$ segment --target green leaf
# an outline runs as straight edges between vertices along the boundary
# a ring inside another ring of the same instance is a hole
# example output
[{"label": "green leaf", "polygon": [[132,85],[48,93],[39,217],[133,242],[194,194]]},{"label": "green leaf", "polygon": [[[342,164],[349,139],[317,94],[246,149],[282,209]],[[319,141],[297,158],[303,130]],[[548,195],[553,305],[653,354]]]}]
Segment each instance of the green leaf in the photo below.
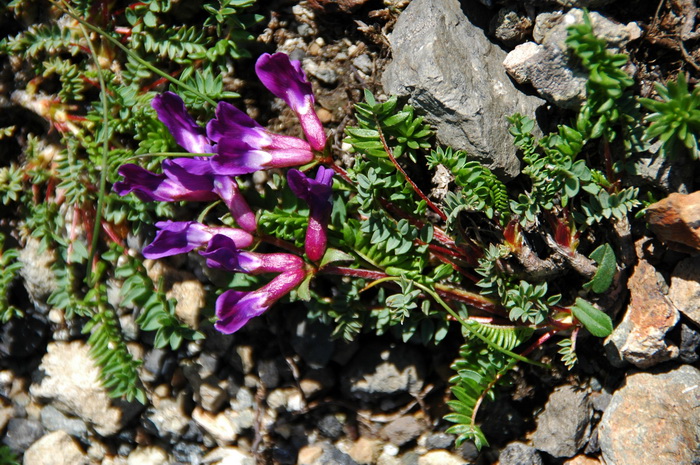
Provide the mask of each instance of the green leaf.
[{"label": "green leaf", "polygon": [[610,286],[617,271],[617,266],[615,254],[611,246],[607,243],[600,246],[590,254],[590,258],[598,263],[598,268],[593,278],[589,282],[584,284],[584,288],[589,289],[598,294],[605,292]]},{"label": "green leaf", "polygon": [[349,254],[337,249],[332,248],[328,248],[325,253],[321,260],[320,267],[322,268],[330,263],[341,261],[354,261],[355,257]]},{"label": "green leaf", "polygon": [[593,335],[597,337],[606,337],[613,331],[613,326],[611,318],[606,314],[589,302],[581,298],[577,298],[574,304],[570,309],[574,317]]}]

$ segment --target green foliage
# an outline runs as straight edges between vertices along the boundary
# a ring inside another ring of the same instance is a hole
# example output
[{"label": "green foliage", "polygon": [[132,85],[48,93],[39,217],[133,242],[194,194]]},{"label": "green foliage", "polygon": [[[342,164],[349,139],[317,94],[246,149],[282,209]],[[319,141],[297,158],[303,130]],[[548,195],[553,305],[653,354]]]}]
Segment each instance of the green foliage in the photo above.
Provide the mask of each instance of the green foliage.
[{"label": "green foliage", "polygon": [[[108,184],[118,180],[117,169],[125,163],[137,163],[153,171],[164,159],[159,153],[181,150],[151,107],[155,87],[162,84],[152,65],[173,76],[179,76],[188,90],[182,94],[188,106],[204,115],[211,115],[214,109],[200,94],[210,99],[229,99],[238,95],[224,89],[224,78],[232,74],[236,58],[250,56],[246,48],[253,36],[247,30],[263,18],[246,12],[254,4],[254,0],[225,0],[188,4],[159,0],[146,0],[112,11],[109,17],[95,17],[101,6],[92,0],[70,2],[71,12],[87,20],[87,26],[104,28],[103,33],[87,37],[76,21],[50,19],[0,41],[0,55],[12,55],[22,62],[26,70],[34,70],[26,89],[28,105],[49,121],[60,137],[61,150],[47,150],[39,136],[27,134],[23,160],[0,168],[0,200],[13,211],[28,233],[41,241],[41,250],[56,257],[52,267],[58,286],[47,303],[64,311],[67,319],[78,317],[86,319],[92,353],[101,368],[103,381],[113,395],[146,401],[138,380],[138,363],[128,353],[115,313],[121,309],[113,308],[105,301],[106,280],[123,279],[122,303],[142,310],[138,322],[143,330],[155,331],[155,345],[175,349],[185,340],[200,339],[201,335],[175,318],[174,305],[147,277],[140,258],[126,256],[118,244],[124,241],[129,230],[138,235],[144,225],[153,225],[155,217],[172,217],[172,205],[141,202],[135,195],[121,197],[100,187],[100,178],[105,172]],[[2,251],[0,281],[2,318],[7,319],[20,313],[7,303],[8,291],[19,266],[14,248]],[[8,4],[9,12],[22,13],[21,1]],[[14,137],[14,128],[2,128],[0,137]],[[183,22],[182,18],[196,18],[197,23]],[[97,90],[104,98],[93,101]],[[87,265],[89,256],[98,256]]]},{"label": "green foliage", "polygon": [[656,100],[643,98],[639,101],[645,108],[654,112],[646,117],[646,121],[652,123],[647,127],[644,138],[651,141],[657,140],[661,142],[660,152],[663,156],[672,157],[687,151],[693,160],[697,160],[700,156],[700,151],[697,138],[700,133],[700,88],[695,88],[691,93],[688,88],[687,79],[684,73],[680,73],[676,82],[670,82],[665,86],[656,82],[656,90],[661,100]]},{"label": "green foliage", "polygon": [[577,121],[577,129],[591,139],[595,139],[604,136],[609,141],[614,140],[617,134],[613,126],[625,118],[621,107],[629,106],[631,94],[625,95],[625,90],[633,85],[634,81],[622,68],[628,63],[627,55],[619,53],[611,53],[608,49],[606,40],[595,36],[591,20],[588,12],[584,11],[582,24],[576,24],[569,27],[569,32],[566,43],[590,74],[587,83],[587,98]]},{"label": "green foliage", "polygon": [[23,316],[23,312],[9,302],[10,293],[11,287],[23,264],[18,261],[19,251],[14,248],[4,248],[6,237],[0,233],[0,322],[7,323],[11,318]]},{"label": "green foliage", "polygon": [[597,337],[606,337],[613,331],[613,326],[611,318],[606,314],[589,302],[579,297],[570,309],[574,317],[593,335]]},{"label": "green foliage", "polygon": [[450,148],[443,149],[439,147],[427,157],[428,167],[433,170],[439,165],[443,165],[453,174],[455,184],[463,189],[457,194],[452,192],[448,193],[449,198],[445,201],[447,208],[448,222],[453,222],[457,214],[463,210],[484,212],[489,219],[497,216],[502,224],[507,223],[510,217],[509,198],[506,186],[486,167],[477,161],[468,161],[466,152],[460,151],[454,151]]},{"label": "green foliage", "polygon": [[20,465],[20,462],[16,455],[12,452],[8,446],[2,445],[0,448],[0,465]]},{"label": "green foliage", "polygon": [[[443,417],[448,421],[455,424],[446,430],[447,433],[457,435],[457,446],[468,440],[473,441],[478,450],[489,445],[483,432],[476,422],[477,413],[484,400],[493,400],[495,396],[494,386],[498,383],[504,381],[503,375],[513,367],[513,360],[501,353],[489,349],[482,344],[474,343],[467,343],[461,347],[459,358],[455,360],[451,367],[456,374],[450,379],[451,390],[454,396],[453,400],[448,401],[448,405],[453,412]],[[517,343],[518,338],[507,340]]]},{"label": "green foliage", "polygon": [[584,284],[584,289],[589,289],[598,294],[604,293],[610,286],[617,271],[617,261],[612,247],[608,244],[603,244],[593,251],[589,257],[594,260],[598,265],[597,271],[590,282]]},{"label": "green foliage", "polygon": [[560,348],[558,352],[561,356],[562,361],[568,369],[572,369],[575,364],[577,363],[578,359],[575,349],[575,345],[572,338],[565,338],[557,343]]}]

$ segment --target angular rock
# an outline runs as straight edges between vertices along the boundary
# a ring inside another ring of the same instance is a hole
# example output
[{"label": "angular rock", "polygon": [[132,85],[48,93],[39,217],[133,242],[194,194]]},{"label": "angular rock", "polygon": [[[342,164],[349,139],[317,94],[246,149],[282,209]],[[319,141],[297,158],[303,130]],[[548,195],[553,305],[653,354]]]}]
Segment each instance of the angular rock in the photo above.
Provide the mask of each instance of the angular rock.
[{"label": "angular rock", "polygon": [[412,416],[402,416],[386,425],[381,431],[381,435],[393,444],[400,447],[415,439],[420,435],[424,428],[422,424]]},{"label": "angular rock", "polygon": [[607,465],[637,465],[641,464],[672,465],[700,463],[700,449],[697,442],[700,437],[700,370],[687,364],[669,371],[642,372],[628,375],[622,387],[614,393],[612,400],[602,417],[599,427],[599,441],[603,457]]},{"label": "angular rock", "polygon": [[241,431],[228,414],[228,410],[215,415],[199,407],[195,407],[192,413],[192,419],[201,427],[214,438],[218,445],[232,444],[235,441]]},{"label": "angular rock", "polygon": [[455,440],[454,435],[444,433],[440,432],[428,434],[425,440],[425,447],[430,450],[435,449],[449,449],[454,444]]},{"label": "angular rock", "polygon": [[57,287],[56,278],[54,273],[50,268],[55,260],[55,253],[50,250],[40,250],[41,242],[37,239],[30,236],[27,240],[25,246],[20,250],[18,260],[23,264],[19,271],[23,279],[24,285],[31,300],[38,308],[48,310],[46,306],[46,300],[49,296]]},{"label": "angular rock", "polygon": [[679,349],[679,357],[682,362],[691,364],[696,362],[700,357],[697,352],[700,345],[700,332],[690,327],[690,326],[682,322],[681,327],[681,335]]},{"label": "angular rock", "polygon": [[44,321],[32,316],[27,316],[23,318],[15,318],[3,324],[0,328],[0,357],[5,356],[17,359],[24,359],[36,356],[44,352],[50,330],[49,325]]},{"label": "angular rock", "polygon": [[50,402],[58,409],[66,413],[80,418],[93,426],[99,435],[108,436],[115,434],[134,416],[141,410],[142,406],[137,403],[129,403],[111,399],[99,379],[99,369],[89,354],[89,348],[82,340],[69,343],[53,343],[49,344],[38,371],[36,380],[30,387],[30,394],[40,400]]},{"label": "angular rock", "polygon": [[[467,151],[469,156],[483,162],[501,176],[509,180],[519,174],[520,165],[505,116],[518,112],[534,119],[535,110],[544,102],[535,97],[527,96],[516,89],[501,66],[506,53],[490,42],[481,29],[469,22],[458,0],[413,0],[400,16],[390,37],[393,59],[382,76],[382,82],[387,93],[407,97],[410,104],[426,116],[426,120],[436,128],[439,143]],[[463,2],[464,8],[473,8],[470,2]]]},{"label": "angular rock", "polygon": [[375,463],[382,450],[382,442],[376,439],[371,439],[363,436],[353,443],[349,450],[347,451],[350,457],[356,462],[361,465],[367,465]]},{"label": "angular rock", "polygon": [[58,430],[44,436],[29,447],[24,454],[24,459],[23,463],[26,465],[88,465],[89,459],[75,440],[64,431]]},{"label": "angular rock", "polygon": [[335,440],[340,438],[343,433],[343,422],[335,415],[329,414],[322,417],[317,426],[321,434],[326,437]]},{"label": "angular rock", "polygon": [[289,323],[293,328],[293,336],[291,342],[293,348],[311,368],[322,368],[326,366],[333,356],[335,349],[335,342],[331,336],[333,330],[330,326],[317,321],[311,321],[300,315],[297,319],[290,319]]},{"label": "angular rock", "polygon": [[396,395],[409,393],[416,394],[422,389],[424,381],[425,362],[420,352],[410,346],[404,345],[393,346],[389,348],[380,344],[370,344],[359,350],[347,368],[346,375],[342,377],[342,388],[351,397],[364,400],[376,400],[386,396]]},{"label": "angular rock", "polygon": [[671,275],[671,280],[668,294],[668,298],[678,310],[695,324],[700,327],[700,257],[691,257],[680,261],[676,266]]},{"label": "angular rock", "polygon": [[350,456],[342,452],[328,442],[323,442],[310,446],[306,446],[299,451],[297,463],[299,465],[324,465],[328,464],[339,465],[359,465]]},{"label": "angular rock", "polygon": [[[518,46],[508,54],[503,64],[508,74],[520,84],[530,83],[541,96],[554,104],[563,108],[578,108],[585,98],[586,92],[585,86],[588,76],[584,70],[574,67],[575,59],[568,51],[565,41],[568,33],[567,28],[573,24],[583,23],[583,10],[575,8],[564,14],[549,13],[537,17],[534,35],[541,43],[527,42]],[[611,51],[618,51],[630,41],[641,36],[641,29],[634,22],[624,26],[613,22],[595,12],[591,12],[590,16],[594,32],[597,36],[606,40]]]},{"label": "angular rock", "polygon": [[139,446],[130,453],[127,458],[127,465],[162,465],[169,462],[168,452],[157,446]]},{"label": "angular rock", "polygon": [[621,360],[631,363],[640,368],[647,368],[659,363],[678,357],[679,348],[665,339],[667,332],[675,326],[680,317],[679,312],[664,294],[662,287],[659,283],[655,268],[643,258],[642,250],[644,242],[641,240],[636,243],[637,254],[640,258],[628,281],[631,298],[622,321],[605,342],[607,352],[611,362],[618,365]]},{"label": "angular rock", "polygon": [[40,411],[41,422],[48,431],[55,431],[60,430],[64,431],[72,436],[80,437],[87,433],[87,426],[83,420],[76,418],[70,418],[49,404]]},{"label": "angular rock", "polygon": [[501,8],[492,21],[491,25],[491,29],[496,38],[509,48],[511,48],[524,41],[528,34],[532,31],[533,23],[529,17],[525,14],[521,14],[517,9],[512,6]]},{"label": "angular rock", "polygon": [[185,408],[185,395],[180,395],[175,399],[154,397],[153,408],[147,412],[146,418],[156,427],[159,437],[180,436],[186,431],[190,418]]},{"label": "angular rock", "polygon": [[255,465],[255,460],[249,453],[245,452],[238,448],[227,446],[225,447],[217,447],[206,455],[201,463],[216,465]]},{"label": "angular rock", "polygon": [[647,207],[645,217],[649,227],[659,239],[666,243],[669,247],[684,251],[690,250],[695,251],[700,250],[700,190],[689,194],[672,193],[667,197]]},{"label": "angular rock", "polygon": [[205,307],[206,299],[206,292],[203,285],[199,280],[192,279],[181,281],[173,284],[171,289],[165,294],[168,299],[172,298],[176,300],[175,312],[177,317],[190,327],[196,329],[199,327],[199,322],[202,309]]},{"label": "angular rock", "polygon": [[24,418],[11,418],[8,423],[6,432],[2,442],[14,453],[23,453],[27,448],[44,435],[44,429],[40,422]]},{"label": "angular rock", "polygon": [[418,465],[464,465],[464,462],[462,458],[446,450],[434,450],[430,451],[418,458]]},{"label": "angular rock", "polygon": [[537,418],[537,428],[532,437],[532,445],[537,449],[548,453],[556,457],[573,457],[586,443],[590,436],[593,411],[587,391],[570,385],[565,385],[556,388],[545,405],[544,410]]},{"label": "angular rock", "polygon": [[543,465],[542,459],[537,449],[520,442],[515,442],[507,445],[499,454],[499,465]]},{"label": "angular rock", "polygon": [[569,460],[565,461],[563,465],[601,465],[601,462],[596,458],[591,457],[584,455],[579,455]]}]

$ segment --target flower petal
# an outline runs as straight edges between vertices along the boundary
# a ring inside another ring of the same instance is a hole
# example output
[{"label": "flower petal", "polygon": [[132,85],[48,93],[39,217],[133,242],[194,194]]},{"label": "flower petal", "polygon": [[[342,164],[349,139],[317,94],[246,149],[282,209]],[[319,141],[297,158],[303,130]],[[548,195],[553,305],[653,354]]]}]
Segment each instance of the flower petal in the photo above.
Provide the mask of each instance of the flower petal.
[{"label": "flower petal", "polygon": [[207,138],[205,129],[199,126],[195,121],[188,113],[183,101],[178,95],[172,92],[166,92],[155,97],[152,102],[152,107],[156,110],[158,117],[165,125],[171,133],[176,142],[187,151],[193,153],[208,153],[211,149]]},{"label": "flower petal", "polygon": [[256,73],[263,84],[276,96],[284,100],[292,109],[296,113],[306,137],[313,149],[319,151],[323,151],[326,144],[326,137],[321,123],[314,109],[315,100],[311,85],[308,81],[299,61],[291,61],[286,54],[278,52],[272,55],[268,54],[261,55],[255,65]]},{"label": "flower petal", "polygon": [[195,176],[186,176],[179,173],[173,175],[173,173],[156,174],[133,164],[121,165],[118,172],[125,180],[114,183],[113,190],[123,196],[133,191],[142,201],[162,201],[166,202],[183,200],[196,201],[209,201],[214,200],[218,197],[212,191],[212,184],[211,177],[207,178]]}]

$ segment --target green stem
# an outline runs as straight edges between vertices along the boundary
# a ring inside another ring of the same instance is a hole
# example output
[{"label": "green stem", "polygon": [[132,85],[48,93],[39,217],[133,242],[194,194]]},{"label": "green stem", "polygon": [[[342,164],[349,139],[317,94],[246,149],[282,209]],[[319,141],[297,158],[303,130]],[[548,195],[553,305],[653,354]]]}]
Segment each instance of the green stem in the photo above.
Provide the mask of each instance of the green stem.
[{"label": "green stem", "polygon": [[110,133],[107,94],[105,80],[101,69],[96,51],[87,31],[83,26],[83,22],[80,22],[79,26],[86,40],[95,65],[101,90],[100,95],[102,107],[102,157],[100,169],[101,169],[96,210],[96,215],[93,230],[92,240],[88,254],[86,279],[89,286],[93,286],[95,282],[93,279],[93,260],[97,249],[103,213],[106,184]]},{"label": "green stem", "polygon": [[[534,361],[501,347],[479,333],[473,330],[467,322],[463,319],[432,289],[415,281],[411,281],[414,285],[430,296],[440,305],[471,334],[487,344],[491,348],[504,354],[516,360],[535,365],[544,368],[548,368],[548,365]],[[386,277],[375,281],[368,286],[388,281],[398,281],[402,278],[394,277]]]},{"label": "green stem", "polygon": [[173,77],[157,68],[144,60],[102,29],[86,21],[79,16],[72,7],[63,0],[59,3],[54,0],[49,0],[55,5],[62,10],[72,18],[79,22],[81,26],[83,26],[103,37],[119,48],[131,58],[154,73],[169,81],[198,96],[216,108],[217,103],[209,97],[203,94],[193,87]]}]

